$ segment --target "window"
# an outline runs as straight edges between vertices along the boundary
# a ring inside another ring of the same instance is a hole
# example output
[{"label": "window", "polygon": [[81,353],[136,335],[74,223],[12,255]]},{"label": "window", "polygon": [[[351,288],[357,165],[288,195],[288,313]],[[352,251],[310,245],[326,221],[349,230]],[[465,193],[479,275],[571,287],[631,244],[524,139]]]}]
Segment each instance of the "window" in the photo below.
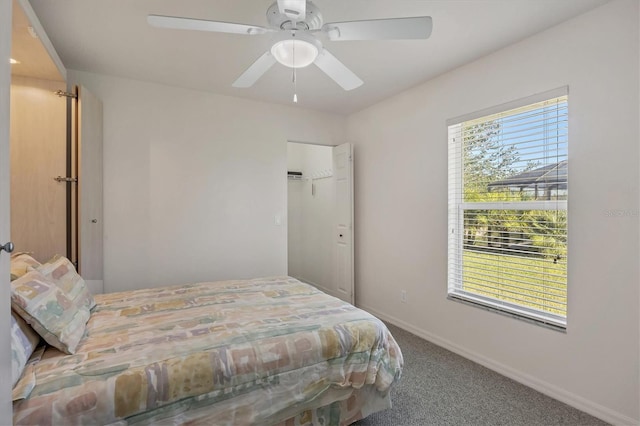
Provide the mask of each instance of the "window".
[{"label": "window", "polygon": [[449,186],[448,297],[562,329],[566,328],[567,308],[567,286],[568,108],[568,89],[557,90],[448,121],[449,155]]}]

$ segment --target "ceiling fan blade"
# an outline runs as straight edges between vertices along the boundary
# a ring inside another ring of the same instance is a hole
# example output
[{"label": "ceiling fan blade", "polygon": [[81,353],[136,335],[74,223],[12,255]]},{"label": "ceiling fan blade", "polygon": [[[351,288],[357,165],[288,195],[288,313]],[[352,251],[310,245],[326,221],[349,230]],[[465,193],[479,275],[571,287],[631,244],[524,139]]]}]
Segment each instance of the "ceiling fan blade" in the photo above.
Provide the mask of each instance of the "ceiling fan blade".
[{"label": "ceiling fan blade", "polygon": [[395,40],[418,39],[426,39],[431,35],[432,29],[432,18],[428,16],[399,18],[355,21],[330,23],[323,25],[322,29],[332,41],[371,40]]},{"label": "ceiling fan blade", "polygon": [[275,64],[276,60],[269,50],[261,56],[246,70],[243,73],[232,85],[233,87],[242,88],[246,88],[250,87]]},{"label": "ceiling fan blade", "polygon": [[150,14],[147,18],[148,23],[152,26],[160,28],[191,30],[241,34],[256,35],[274,31],[267,28],[256,26],[218,21],[214,21],[179,17],[156,15]]},{"label": "ceiling fan blade", "polygon": [[304,21],[306,14],[306,0],[277,0],[278,8],[280,13],[285,15],[289,18],[295,21]]},{"label": "ceiling fan blade", "polygon": [[364,82],[326,49],[322,49],[315,61],[315,65],[328,75],[332,79],[345,90],[352,90],[362,85]]}]

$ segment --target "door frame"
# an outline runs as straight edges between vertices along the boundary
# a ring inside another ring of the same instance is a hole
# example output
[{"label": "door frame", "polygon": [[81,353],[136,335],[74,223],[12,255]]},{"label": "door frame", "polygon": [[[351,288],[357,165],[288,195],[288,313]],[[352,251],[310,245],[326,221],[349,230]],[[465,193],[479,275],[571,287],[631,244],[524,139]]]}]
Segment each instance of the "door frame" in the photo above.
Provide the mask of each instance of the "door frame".
[{"label": "door frame", "polygon": [[[350,220],[351,242],[351,272],[351,288],[350,303],[356,306],[355,289],[355,227],[354,223],[355,211],[355,202],[354,181],[353,164],[352,160],[353,152],[353,144],[350,142],[350,155],[349,160],[351,163],[351,174],[350,178],[351,184],[351,216]],[[343,144],[336,145],[332,144],[326,144],[315,142],[287,139],[287,144],[292,143],[306,145],[321,146],[331,148],[335,148]],[[286,239],[287,243],[286,249],[287,255],[287,273],[289,264],[288,251],[289,247],[288,240],[289,218],[287,213],[285,224],[287,235]],[[288,186],[285,187],[286,195],[286,208],[288,212],[289,202]],[[332,289],[332,295],[338,298],[338,291]],[[335,258],[333,268],[337,267]],[[285,174],[289,171],[288,170],[284,170]],[[332,231],[335,232],[335,225]],[[288,153],[286,157],[288,161]]]},{"label": "door frame", "polygon": [[[0,245],[10,241],[10,162],[9,158],[10,96],[11,68],[9,61],[11,49],[12,7],[12,1],[0,1]],[[1,338],[0,345],[0,384],[0,424],[12,424],[12,403],[11,395],[12,391],[11,342],[11,335],[9,265],[9,255],[2,251],[0,255],[0,329],[5,331],[0,333]]]}]

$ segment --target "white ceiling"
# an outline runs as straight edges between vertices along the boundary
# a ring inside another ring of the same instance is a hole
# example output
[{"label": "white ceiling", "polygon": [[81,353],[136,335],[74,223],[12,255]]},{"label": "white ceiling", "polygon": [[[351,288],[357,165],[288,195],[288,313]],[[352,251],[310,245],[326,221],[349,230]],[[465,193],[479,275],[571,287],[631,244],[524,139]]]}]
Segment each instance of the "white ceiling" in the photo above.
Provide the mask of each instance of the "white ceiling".
[{"label": "white ceiling", "polygon": [[[246,89],[233,88],[231,84],[252,62],[268,49],[270,37],[159,29],[150,27],[146,22],[147,14],[171,15],[267,26],[265,12],[273,0],[29,0],[63,62],[67,68],[125,77],[270,102],[291,104],[293,93],[290,69],[276,63],[253,87]],[[297,78],[299,105],[303,107],[345,114],[354,112],[450,70],[603,4],[606,0],[315,0],[326,22],[427,15],[433,17],[433,31],[429,40],[324,42],[324,46],[362,79],[365,83],[354,91],[346,92],[313,65],[299,70]]]}]

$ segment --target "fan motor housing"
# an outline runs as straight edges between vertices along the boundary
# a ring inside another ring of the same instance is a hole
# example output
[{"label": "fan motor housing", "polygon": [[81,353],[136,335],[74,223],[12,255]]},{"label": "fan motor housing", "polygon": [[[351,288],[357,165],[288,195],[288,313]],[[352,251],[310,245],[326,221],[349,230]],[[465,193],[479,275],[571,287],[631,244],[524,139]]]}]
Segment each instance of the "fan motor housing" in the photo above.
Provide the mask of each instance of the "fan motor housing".
[{"label": "fan motor housing", "polygon": [[322,28],[323,21],[322,16],[317,6],[310,1],[306,1],[306,18],[302,21],[294,21],[284,14],[280,13],[277,2],[273,3],[267,10],[267,20],[270,26],[277,29],[290,30],[314,30]]}]

